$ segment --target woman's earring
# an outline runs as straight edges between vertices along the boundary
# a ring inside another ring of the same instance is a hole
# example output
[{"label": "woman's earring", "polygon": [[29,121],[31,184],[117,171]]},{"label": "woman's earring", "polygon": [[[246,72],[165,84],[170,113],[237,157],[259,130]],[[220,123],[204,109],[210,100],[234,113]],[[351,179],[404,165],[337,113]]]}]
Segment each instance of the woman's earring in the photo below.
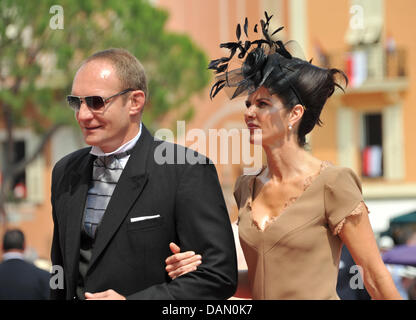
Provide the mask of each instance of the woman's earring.
[{"label": "woman's earring", "polygon": [[293,125],[289,124],[288,129],[291,130],[292,130],[292,126]]}]

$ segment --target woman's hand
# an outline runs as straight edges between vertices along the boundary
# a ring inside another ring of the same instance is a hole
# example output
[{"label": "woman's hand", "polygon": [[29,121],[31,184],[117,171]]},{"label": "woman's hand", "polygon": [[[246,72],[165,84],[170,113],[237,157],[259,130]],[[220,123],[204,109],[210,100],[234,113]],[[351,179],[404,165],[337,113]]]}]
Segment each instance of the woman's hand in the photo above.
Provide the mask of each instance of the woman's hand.
[{"label": "woman's hand", "polygon": [[200,265],[202,259],[201,255],[197,255],[192,251],[187,251],[180,254],[180,248],[175,243],[171,242],[169,245],[171,252],[174,254],[170,256],[165,260],[166,268],[165,268],[172,280],[182,275],[196,270],[198,265]]}]

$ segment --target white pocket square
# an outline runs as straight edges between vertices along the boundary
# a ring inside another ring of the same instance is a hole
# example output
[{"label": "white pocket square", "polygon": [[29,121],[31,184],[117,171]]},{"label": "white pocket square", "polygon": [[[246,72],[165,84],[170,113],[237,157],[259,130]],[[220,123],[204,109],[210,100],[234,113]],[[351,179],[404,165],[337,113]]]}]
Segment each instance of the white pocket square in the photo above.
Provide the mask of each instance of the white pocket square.
[{"label": "white pocket square", "polygon": [[146,220],[158,218],[161,216],[159,215],[153,215],[151,216],[144,216],[133,218],[130,219],[130,220],[132,223],[135,222]]}]

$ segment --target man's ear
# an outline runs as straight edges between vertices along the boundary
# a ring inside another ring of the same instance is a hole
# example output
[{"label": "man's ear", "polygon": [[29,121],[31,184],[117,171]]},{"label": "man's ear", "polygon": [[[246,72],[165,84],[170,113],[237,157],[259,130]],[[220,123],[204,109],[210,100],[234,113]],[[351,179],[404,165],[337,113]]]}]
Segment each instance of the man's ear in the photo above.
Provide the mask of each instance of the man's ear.
[{"label": "man's ear", "polygon": [[131,116],[135,116],[141,113],[144,107],[146,100],[145,93],[141,90],[136,90],[131,93],[131,94],[130,98],[131,102],[129,113]]},{"label": "man's ear", "polygon": [[290,112],[289,119],[289,124],[290,124],[294,127],[298,124],[300,124],[300,121],[304,113],[304,108],[302,105],[298,104],[294,106]]}]

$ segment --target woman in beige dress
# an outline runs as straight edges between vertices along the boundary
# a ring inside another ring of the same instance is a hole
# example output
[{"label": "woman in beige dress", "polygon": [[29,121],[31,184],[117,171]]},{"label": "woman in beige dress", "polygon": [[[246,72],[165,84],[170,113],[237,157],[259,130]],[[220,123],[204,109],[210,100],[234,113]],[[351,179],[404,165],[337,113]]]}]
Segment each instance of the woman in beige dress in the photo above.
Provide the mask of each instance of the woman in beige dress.
[{"label": "woman in beige dress", "polygon": [[[219,75],[211,93],[213,97],[221,88],[231,89],[232,98],[247,93],[245,120],[250,133],[250,143],[260,141],[267,157],[267,165],[256,175],[242,175],[236,181],[234,195],[239,209],[238,224],[240,241],[249,270],[239,272],[239,285],[235,297],[263,299],[339,299],[336,290],[337,278],[342,244],[346,245],[362,273],[365,287],[373,299],[401,299],[381,258],[368,217],[368,211],[362,197],[360,180],[351,169],[339,167],[318,159],[305,150],[305,137],[320,121],[319,116],[327,98],[331,96],[336,86],[340,87],[336,78],[337,74],[347,78],[340,70],[319,68],[306,61],[293,57],[281,42],[270,39],[268,31],[270,17],[266,16],[266,20],[261,23],[265,39],[252,42],[244,47],[240,43],[228,43],[222,46],[231,49],[230,57],[212,61],[210,65]],[[168,274],[173,278],[194,270],[201,261],[201,257],[191,252],[180,253],[180,248],[171,243],[173,255],[166,260]],[[239,49],[239,59],[248,54],[241,69],[228,71],[228,62]],[[258,46],[249,52],[246,47]],[[243,31],[247,32],[247,21]],[[240,33],[237,27],[237,35],[239,39]]]}]

